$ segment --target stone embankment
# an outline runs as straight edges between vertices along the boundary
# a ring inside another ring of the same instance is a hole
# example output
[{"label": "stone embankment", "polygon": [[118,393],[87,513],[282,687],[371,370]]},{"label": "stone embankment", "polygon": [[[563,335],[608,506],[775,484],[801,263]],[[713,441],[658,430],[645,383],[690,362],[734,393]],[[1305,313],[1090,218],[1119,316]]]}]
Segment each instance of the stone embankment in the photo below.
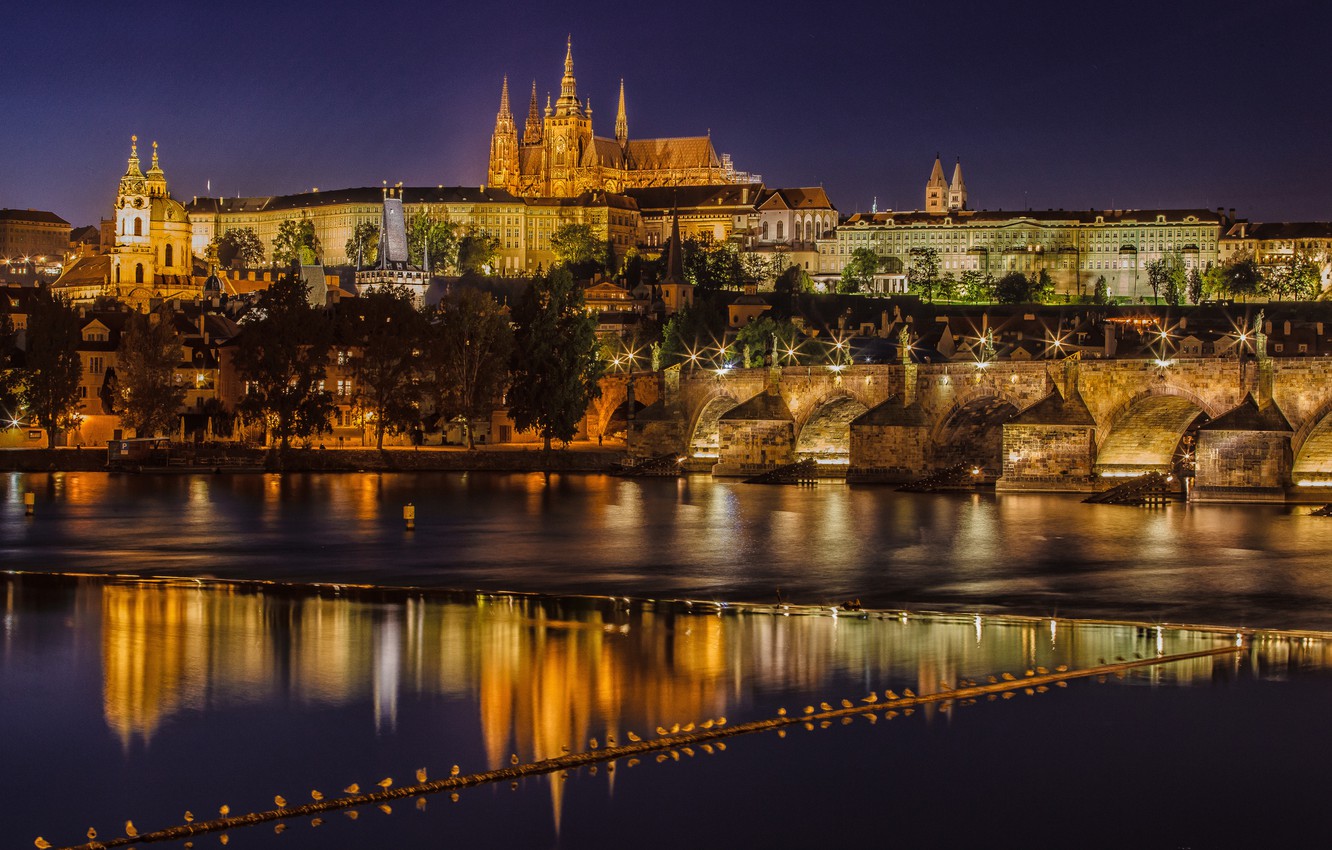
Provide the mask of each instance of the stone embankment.
[{"label": "stone embankment", "polygon": [[[190,463],[170,466],[166,471],[177,473],[199,473],[252,471],[327,472],[398,471],[409,472],[448,471],[480,471],[513,472],[545,471],[579,473],[602,472],[625,459],[624,451],[579,447],[542,452],[539,448],[491,448],[475,450],[395,447],[380,451],[372,448],[340,449],[292,449],[282,457],[260,450],[235,449],[194,457]],[[105,471],[107,462],[105,449],[59,449],[0,450],[0,471],[36,472],[57,471]]]}]

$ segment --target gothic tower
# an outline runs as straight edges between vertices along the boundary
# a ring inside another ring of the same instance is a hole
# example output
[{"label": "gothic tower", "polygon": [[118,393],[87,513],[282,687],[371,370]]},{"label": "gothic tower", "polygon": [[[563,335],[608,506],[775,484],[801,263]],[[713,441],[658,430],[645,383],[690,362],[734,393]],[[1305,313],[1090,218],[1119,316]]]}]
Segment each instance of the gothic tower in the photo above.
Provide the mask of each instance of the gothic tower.
[{"label": "gothic tower", "polygon": [[567,46],[560,96],[545,121],[544,134],[548,168],[548,185],[544,187],[544,194],[551,196],[572,196],[578,194],[577,171],[585,149],[592,143],[591,119],[577,98],[570,37]]},{"label": "gothic tower", "polygon": [[523,145],[532,145],[541,143],[543,136],[542,120],[538,106],[536,83],[534,79],[532,85],[530,103],[522,141]]},{"label": "gothic tower", "polygon": [[512,191],[516,188],[519,176],[518,134],[510,108],[509,93],[506,75],[503,80],[500,106],[492,139],[488,175],[488,184]]},{"label": "gothic tower", "polygon": [[926,189],[925,198],[925,212],[935,214],[941,214],[947,211],[948,195],[948,185],[945,180],[940,157],[937,155]]},{"label": "gothic tower", "polygon": [[959,159],[956,163],[948,193],[948,208],[949,212],[967,210],[967,194]]},{"label": "gothic tower", "polygon": [[622,149],[628,146],[627,117],[625,103],[624,81],[621,78],[620,85],[619,98],[617,116],[615,124],[615,136],[617,141]]}]

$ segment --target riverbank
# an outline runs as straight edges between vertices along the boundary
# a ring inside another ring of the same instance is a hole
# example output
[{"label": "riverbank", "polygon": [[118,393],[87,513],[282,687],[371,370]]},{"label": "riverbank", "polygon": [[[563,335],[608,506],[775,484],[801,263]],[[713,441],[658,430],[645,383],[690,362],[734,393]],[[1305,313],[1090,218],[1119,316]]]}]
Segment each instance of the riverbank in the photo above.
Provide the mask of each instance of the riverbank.
[{"label": "riverbank", "polygon": [[[587,441],[545,452],[536,446],[493,446],[472,450],[450,447],[338,448],[293,449],[281,456],[266,450],[231,447],[214,451],[199,451],[192,464],[169,467],[174,472],[215,472],[264,471],[308,472],[431,471],[460,472],[474,471],[515,472],[545,471],[579,473],[602,472],[626,458],[623,450],[601,447]],[[104,449],[59,448],[0,450],[0,472],[47,472],[106,471],[107,456]]]}]

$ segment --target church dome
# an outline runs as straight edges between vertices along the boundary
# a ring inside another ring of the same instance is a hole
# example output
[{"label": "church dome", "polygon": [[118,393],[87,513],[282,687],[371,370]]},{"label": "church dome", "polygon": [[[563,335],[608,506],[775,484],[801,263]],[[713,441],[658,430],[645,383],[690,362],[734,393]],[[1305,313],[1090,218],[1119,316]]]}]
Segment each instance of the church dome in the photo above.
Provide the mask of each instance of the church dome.
[{"label": "church dome", "polygon": [[170,223],[188,224],[187,214],[184,205],[170,197],[163,197],[152,200],[150,219],[154,222],[164,221]]}]

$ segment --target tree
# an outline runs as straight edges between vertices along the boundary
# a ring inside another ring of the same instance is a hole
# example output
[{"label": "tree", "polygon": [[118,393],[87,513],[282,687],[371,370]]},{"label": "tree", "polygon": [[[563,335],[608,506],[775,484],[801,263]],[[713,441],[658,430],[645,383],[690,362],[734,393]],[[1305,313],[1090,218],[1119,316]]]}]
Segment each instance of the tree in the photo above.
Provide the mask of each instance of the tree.
[{"label": "tree", "polygon": [[376,448],[382,451],[385,432],[401,433],[420,421],[421,392],[418,370],[425,333],[425,323],[421,313],[416,310],[411,293],[402,287],[381,286],[350,302],[348,337],[357,353],[355,360],[354,396],[357,405],[373,424]]},{"label": "tree", "polygon": [[748,323],[738,331],[734,344],[747,358],[743,366],[751,368],[767,365],[767,356],[775,351],[779,363],[789,363],[794,365],[801,353],[802,336],[798,328],[789,321],[763,316]]},{"label": "tree", "polygon": [[1203,292],[1203,277],[1197,266],[1189,270],[1186,287],[1186,294],[1189,302],[1196,305],[1202,300]]},{"label": "tree", "polygon": [[371,221],[361,221],[356,224],[351,237],[345,243],[345,252],[348,262],[359,266],[373,266],[378,262],[379,226]]},{"label": "tree", "polygon": [[960,288],[962,296],[966,301],[973,303],[983,303],[991,301],[994,297],[995,282],[992,276],[983,274],[977,270],[967,270],[962,273],[960,281]]},{"label": "tree", "polygon": [[460,275],[471,274],[489,275],[493,272],[495,259],[500,247],[499,240],[485,231],[473,228],[457,240],[457,269]]},{"label": "tree", "polygon": [[557,267],[534,281],[515,305],[513,316],[516,325],[512,383],[509,395],[510,414],[519,429],[536,429],[542,437],[545,450],[550,450],[552,438],[567,442],[573,437],[589,403],[600,395],[599,380],[603,363],[597,358],[596,319],[584,310],[582,291],[567,268]]},{"label": "tree", "polygon": [[176,382],[176,369],[182,362],[181,340],[173,325],[173,315],[169,309],[161,308],[150,315],[136,314],[131,317],[121,338],[118,352],[113,411],[120,415],[123,426],[133,429],[138,437],[157,436],[171,433],[179,422],[179,410],[185,398],[186,388]]},{"label": "tree", "polygon": [[0,431],[6,430],[12,422],[18,421],[18,413],[20,398],[21,383],[20,357],[17,347],[17,333],[8,313],[0,313]]},{"label": "tree", "polygon": [[1186,269],[1181,255],[1177,252],[1171,252],[1147,264],[1149,283],[1152,289],[1154,301],[1163,295],[1168,304],[1177,305],[1180,301],[1186,285]]},{"label": "tree", "polygon": [[908,250],[909,260],[906,274],[907,278],[908,291],[919,294],[927,300],[933,301],[934,292],[938,282],[940,266],[937,249],[930,247],[915,247]]},{"label": "tree", "polygon": [[728,244],[714,245],[691,238],[682,240],[682,263],[686,280],[695,286],[698,291],[706,295],[724,290],[742,290],[747,284],[756,282],[747,264],[734,247]]},{"label": "tree", "polygon": [[409,261],[431,273],[440,268],[451,268],[457,263],[458,241],[454,226],[445,218],[441,219],[437,218],[424,209],[419,209],[407,223],[407,233]]},{"label": "tree", "polygon": [[1015,271],[1006,275],[997,282],[995,289],[996,300],[1001,303],[1029,303],[1033,301],[1033,284],[1023,273]]},{"label": "tree", "polygon": [[287,451],[292,437],[307,437],[325,430],[334,408],[330,394],[322,388],[328,352],[332,339],[332,327],[325,313],[309,306],[306,285],[298,279],[284,276],[260,295],[239,336],[234,364],[247,389],[238,406],[238,412],[249,421],[261,422],[278,438],[280,451]]},{"label": "tree", "polygon": [[311,264],[318,258],[319,250],[312,220],[303,216],[298,219],[286,219],[280,223],[272,247],[272,262],[278,266],[290,266],[297,262],[304,264]]},{"label": "tree", "polygon": [[1225,291],[1232,295],[1246,299],[1251,295],[1255,295],[1259,293],[1262,283],[1262,274],[1255,260],[1250,256],[1245,255],[1236,258],[1231,262],[1221,267],[1220,273],[1222,284]]},{"label": "tree", "polygon": [[1163,257],[1152,261],[1147,264],[1148,282],[1152,290],[1154,303],[1159,301],[1160,290],[1164,287],[1166,278],[1165,258]]},{"label": "tree", "polygon": [[1282,281],[1282,287],[1294,300],[1315,300],[1321,289],[1321,276],[1318,264],[1306,254],[1294,253],[1275,271]]},{"label": "tree", "polygon": [[939,299],[951,301],[956,299],[959,291],[960,283],[957,277],[953,272],[950,271],[943,274],[938,280],[935,293]]},{"label": "tree", "polygon": [[589,225],[583,224],[566,224],[557,228],[550,237],[551,246],[556,256],[557,262],[568,266],[577,279],[588,279],[600,271],[611,271],[613,264],[613,254],[610,243],[604,239],[598,238]]},{"label": "tree", "polygon": [[1109,301],[1107,278],[1103,275],[1099,275],[1095,283],[1093,297],[1093,303],[1099,305],[1106,305]]},{"label": "tree", "polygon": [[262,264],[264,257],[263,245],[253,228],[241,228],[239,229],[229,229],[212,240],[209,247],[214,253],[220,265],[227,268],[250,268]]},{"label": "tree", "polygon": [[669,318],[663,327],[658,358],[661,368],[682,364],[692,368],[717,351],[725,335],[725,320],[710,298],[698,297]]},{"label": "tree", "polygon": [[880,258],[876,252],[868,248],[856,248],[852,253],[842,271],[841,278],[838,285],[838,291],[842,293],[856,293],[869,290],[873,286],[874,276],[878,271],[880,266]]},{"label": "tree", "polygon": [[66,302],[43,287],[36,287],[30,300],[26,333],[26,346],[22,379],[23,397],[34,423],[47,431],[48,448],[54,448],[59,433],[76,425],[82,364],[78,349],[81,339],[82,324],[76,311]]},{"label": "tree", "polygon": [[502,398],[508,379],[508,369],[513,347],[513,334],[505,314],[490,294],[474,288],[459,288],[441,302],[434,317],[434,327],[428,338],[426,357],[433,378],[430,389],[436,411],[445,419],[462,418],[465,422],[469,449],[475,447],[471,422],[489,413],[491,406]]}]

